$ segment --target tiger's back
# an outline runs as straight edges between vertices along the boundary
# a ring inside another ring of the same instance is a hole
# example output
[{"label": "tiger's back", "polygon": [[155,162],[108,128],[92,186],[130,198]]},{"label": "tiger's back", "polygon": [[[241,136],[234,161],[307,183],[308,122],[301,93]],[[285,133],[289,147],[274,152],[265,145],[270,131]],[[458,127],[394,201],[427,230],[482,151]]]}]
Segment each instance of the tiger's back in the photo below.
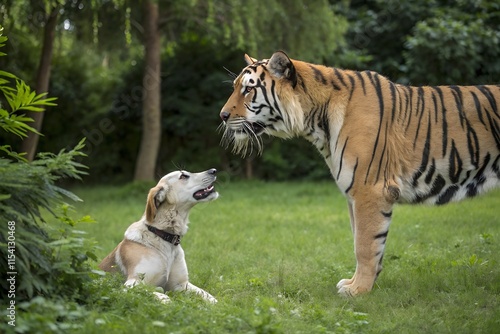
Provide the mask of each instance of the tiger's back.
[{"label": "tiger's back", "polygon": [[[363,120],[356,120],[349,124],[349,113],[360,114],[372,113],[369,122],[378,123],[371,135],[361,134],[365,144],[371,144],[369,161],[365,162],[365,176],[361,171],[358,177],[367,182],[379,182],[381,178],[385,177],[384,183],[393,179],[400,191],[399,202],[439,204],[443,204],[479,194],[500,184],[500,86],[435,86],[415,87],[396,84],[373,72],[354,72],[336,70],[337,84],[354,91],[350,100],[363,100],[370,96],[375,98],[376,106],[368,103],[351,108],[347,105],[344,123],[345,130],[344,142],[356,132]],[[343,145],[344,152],[349,149]]]}]

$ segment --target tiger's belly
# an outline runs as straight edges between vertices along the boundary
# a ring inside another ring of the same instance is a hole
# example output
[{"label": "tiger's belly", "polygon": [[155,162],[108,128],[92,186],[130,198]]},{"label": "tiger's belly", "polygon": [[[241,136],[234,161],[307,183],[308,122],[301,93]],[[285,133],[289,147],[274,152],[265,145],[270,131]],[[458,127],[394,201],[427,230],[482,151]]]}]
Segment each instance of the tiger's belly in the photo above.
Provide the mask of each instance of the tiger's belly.
[{"label": "tiger's belly", "polygon": [[492,159],[486,158],[482,167],[476,169],[474,166],[469,166],[458,171],[447,168],[440,168],[435,164],[431,164],[422,172],[416,172],[410,177],[401,179],[399,183],[401,188],[400,203],[420,203],[442,205],[454,201],[459,201],[465,198],[476,196],[496,187],[500,187],[500,155]]}]

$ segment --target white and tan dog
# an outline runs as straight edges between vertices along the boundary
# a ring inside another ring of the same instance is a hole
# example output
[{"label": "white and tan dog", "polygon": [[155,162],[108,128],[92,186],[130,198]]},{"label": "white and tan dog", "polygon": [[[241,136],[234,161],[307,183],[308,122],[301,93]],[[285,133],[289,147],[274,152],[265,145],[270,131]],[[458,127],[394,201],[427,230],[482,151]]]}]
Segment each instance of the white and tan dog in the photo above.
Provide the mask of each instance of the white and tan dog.
[{"label": "white and tan dog", "polygon": [[[161,287],[167,291],[191,291],[196,293],[212,303],[218,302],[212,295],[192,284],[188,280],[188,273],[183,249],[180,245],[181,238],[186,234],[189,222],[188,218],[190,209],[199,202],[210,201],[218,198],[218,194],[213,186],[216,179],[216,169],[211,169],[200,173],[192,173],[184,171],[177,171],[169,173],[160,180],[156,186],[149,191],[145,212],[141,219],[129,226],[125,233],[124,238],[112,252],[103,259],[99,266],[102,270],[110,272],[121,271],[126,277],[125,286],[130,287],[142,282],[151,285]],[[164,302],[170,300],[167,295],[156,292],[155,295]]]}]

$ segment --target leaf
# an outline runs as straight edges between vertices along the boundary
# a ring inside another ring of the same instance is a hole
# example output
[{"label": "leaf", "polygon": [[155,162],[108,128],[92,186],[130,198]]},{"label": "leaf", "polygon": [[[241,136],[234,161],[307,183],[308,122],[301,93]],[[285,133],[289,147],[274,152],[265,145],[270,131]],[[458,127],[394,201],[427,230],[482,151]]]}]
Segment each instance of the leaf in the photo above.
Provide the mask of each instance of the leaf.
[{"label": "leaf", "polygon": [[8,199],[12,198],[11,197],[11,195],[9,194],[0,194],[0,201]]},{"label": "leaf", "polygon": [[1,70],[0,71],[0,76],[8,77],[13,79],[17,79],[19,78],[15,75],[9,72],[8,72]]}]

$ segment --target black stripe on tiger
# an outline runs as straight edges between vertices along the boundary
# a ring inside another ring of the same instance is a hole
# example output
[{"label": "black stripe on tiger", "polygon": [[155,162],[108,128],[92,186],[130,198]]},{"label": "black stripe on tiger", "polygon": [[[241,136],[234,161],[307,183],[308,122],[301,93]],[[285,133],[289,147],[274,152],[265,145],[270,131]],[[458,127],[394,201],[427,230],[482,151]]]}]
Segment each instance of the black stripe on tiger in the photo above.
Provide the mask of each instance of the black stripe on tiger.
[{"label": "black stripe on tiger", "polygon": [[422,155],[421,163],[419,168],[418,169],[414,174],[412,184],[413,187],[417,187],[418,183],[418,179],[422,176],[423,173],[427,168],[428,163],[429,159],[430,150],[431,134],[431,129],[430,114],[428,124],[426,137],[424,145],[424,149]]},{"label": "black stripe on tiger", "polygon": [[347,88],[348,87],[342,75],[338,69],[334,68],[334,72],[337,78],[343,86]]},{"label": "black stripe on tiger", "polygon": [[425,182],[426,184],[430,184],[434,175],[435,171],[436,171],[436,167],[435,160],[436,159],[432,158],[432,161],[430,166],[427,171],[427,174],[425,178]]},{"label": "black stripe on tiger", "polygon": [[[388,235],[388,230],[385,231],[380,233],[378,233],[378,234],[374,236],[374,239],[386,239]],[[384,243],[385,243],[385,241],[385,240],[381,242]]]},{"label": "black stripe on tiger", "polygon": [[431,88],[433,89],[438,93],[439,99],[441,103],[442,126],[442,157],[445,157],[447,152],[447,147],[448,135],[447,126],[446,113],[447,111],[445,105],[443,93],[440,87],[435,86]]},{"label": "black stripe on tiger", "polygon": [[312,65],[309,65],[309,66],[312,70],[314,74],[315,80],[322,83],[323,85],[327,85],[327,83],[326,79],[323,74],[321,70]]},{"label": "black stripe on tiger", "polygon": [[426,193],[417,194],[417,196],[413,199],[412,203],[420,203],[428,199],[429,198],[436,196],[441,193],[442,189],[446,186],[446,181],[442,175],[438,174],[432,185],[432,188]]},{"label": "black stripe on tiger", "polygon": [[448,187],[443,194],[439,196],[438,200],[436,202],[437,205],[442,205],[447,203],[450,202],[456,193],[460,188],[458,185],[452,185]]},{"label": "black stripe on tiger", "polygon": [[391,111],[391,122],[394,123],[396,111],[396,88],[394,83],[390,82],[389,85],[391,96],[391,102],[392,106]]},{"label": "black stripe on tiger", "polygon": [[499,118],[500,116],[498,112],[497,106],[495,98],[489,89],[483,85],[479,86],[476,87],[484,94],[487,99],[493,111]]},{"label": "black stripe on tiger", "polygon": [[[279,101],[278,100],[276,92],[276,83],[273,79],[271,86],[271,92],[273,99],[273,104],[271,110],[271,116],[273,108],[281,117],[283,117],[283,113],[280,108],[277,101]],[[268,104],[271,106],[271,103]]]},{"label": "black stripe on tiger", "polygon": [[455,85],[451,85],[453,86],[449,86],[449,87],[454,98],[460,121],[462,128],[464,128],[464,123],[466,122],[466,118],[463,107],[463,99],[462,92],[460,87]]},{"label": "black stripe on tiger", "polygon": [[486,177],[484,176],[484,172],[488,166],[489,163],[491,159],[491,157],[489,153],[487,153],[483,162],[483,164],[481,168],[477,170],[477,171],[474,177],[471,182],[468,183],[466,187],[467,189],[467,195],[468,197],[472,197],[477,195],[479,186],[482,186],[486,180]]},{"label": "black stripe on tiger", "polygon": [[297,79],[297,80],[300,84],[301,87],[304,92],[304,94],[308,95],[308,91],[304,80],[300,73],[296,73]]},{"label": "black stripe on tiger", "polygon": [[370,162],[368,166],[367,172],[366,174],[364,183],[367,183],[371,168],[376,154],[379,141],[380,137],[380,131],[382,127],[382,123],[384,114],[384,104],[382,91],[378,73],[368,72],[369,77],[372,84],[373,85],[377,95],[379,103],[379,124],[377,134],[374,145],[374,147]]},{"label": "black stripe on tiger", "polygon": [[[411,119],[411,105],[412,95],[412,91],[411,87],[406,86],[402,86],[404,90],[404,100],[406,101],[405,106],[405,111],[403,115],[403,119],[401,120],[401,124],[405,124],[406,120],[406,118],[408,115]],[[405,134],[407,130],[408,132],[408,125],[405,129]],[[410,122],[408,119],[408,123]]]},{"label": "black stripe on tiger", "polygon": [[341,173],[343,164],[344,156],[345,151],[349,137],[347,137],[342,148],[340,157],[339,168],[336,179],[338,182]]},{"label": "black stripe on tiger", "polygon": [[349,99],[350,101],[354,92],[355,86],[355,78],[353,76],[349,75],[348,76],[348,77],[350,81],[351,85],[349,97]]},{"label": "black stripe on tiger", "polygon": [[486,113],[490,127],[490,131],[491,131],[497,147],[498,148],[500,149],[500,126],[498,122],[492,118],[490,114],[488,113]]},{"label": "black stripe on tiger", "polygon": [[[378,262],[376,277],[377,277],[377,279],[380,274],[383,268],[382,267],[383,259],[384,255],[382,254],[379,260],[379,264]],[[379,255],[381,254],[377,254],[377,256]]]},{"label": "black stripe on tiger", "polygon": [[482,124],[486,126],[486,123],[484,122],[483,115],[482,107],[478,98],[474,91],[473,93],[473,91],[470,92],[473,99],[477,114],[479,119]]},{"label": "black stripe on tiger", "polygon": [[353,169],[353,173],[350,185],[346,188],[345,193],[347,194],[350,190],[352,187],[354,183],[356,171],[358,166],[358,158],[356,158],[356,162]]},{"label": "black stripe on tiger", "polygon": [[438,109],[437,99],[436,97],[434,89],[432,92],[431,90],[431,95],[433,103],[434,115],[435,119],[435,123],[438,123],[438,114],[439,116]]},{"label": "black stripe on tiger", "polygon": [[355,73],[357,77],[361,83],[362,91],[363,89],[363,93],[366,97],[366,92],[365,83],[364,79],[361,73],[359,72],[355,72]]},{"label": "black stripe on tiger", "polygon": [[386,218],[391,218],[392,216],[392,212],[393,214],[392,210],[388,212],[381,211],[381,214]]},{"label": "black stripe on tiger", "polygon": [[492,165],[492,168],[495,173],[498,179],[499,178],[500,180],[500,154],[495,160]]},{"label": "black stripe on tiger", "polygon": [[479,163],[480,155],[479,157],[480,151],[480,145],[477,134],[475,130],[471,125],[469,121],[466,122],[466,127],[467,143],[470,156],[470,160],[476,169],[477,168]]},{"label": "black stripe on tiger", "polygon": [[[422,118],[424,114],[425,104],[424,96],[424,92],[422,87],[419,87],[417,91],[417,105],[416,109],[417,111],[417,115],[420,114],[419,119],[417,123],[417,127],[414,142],[413,149],[415,150],[417,142],[419,141],[418,135],[419,135],[420,128],[422,123]],[[430,125],[430,114],[429,116],[429,120],[428,121]],[[422,109],[420,113],[419,109]]]},{"label": "black stripe on tiger", "polygon": [[455,141],[453,140],[452,139],[451,152],[450,150],[449,163],[449,178],[454,185],[460,181],[460,176],[462,171],[463,163],[458,150],[455,145]]},{"label": "black stripe on tiger", "polygon": [[376,178],[374,182],[378,182],[380,175],[380,173],[382,169],[382,165],[384,156],[386,153],[387,142],[389,125],[387,124],[388,122],[387,120],[385,126],[384,143],[383,148],[381,153],[380,155],[377,173]]}]

